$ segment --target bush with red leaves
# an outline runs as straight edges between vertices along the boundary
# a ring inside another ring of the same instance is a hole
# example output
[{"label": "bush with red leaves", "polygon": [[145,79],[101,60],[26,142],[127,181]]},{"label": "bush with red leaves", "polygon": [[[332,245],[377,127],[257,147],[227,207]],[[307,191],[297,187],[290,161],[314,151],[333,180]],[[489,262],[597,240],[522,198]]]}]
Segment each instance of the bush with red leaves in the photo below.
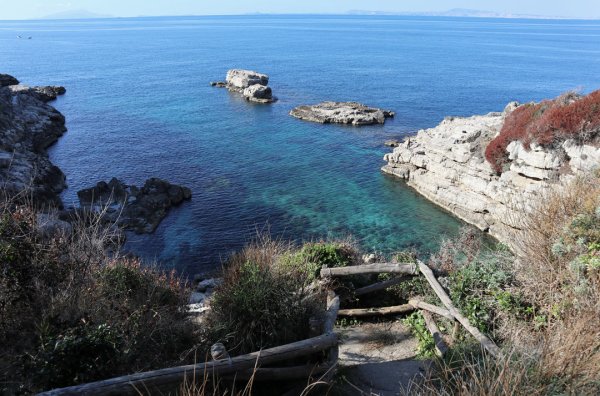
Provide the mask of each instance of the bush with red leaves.
[{"label": "bush with red leaves", "polygon": [[497,174],[501,174],[505,165],[509,163],[507,147],[512,141],[521,141],[527,150],[533,142],[548,147],[572,138],[582,143],[591,141],[597,136],[600,129],[600,89],[585,96],[580,98],[572,94],[565,94],[553,100],[547,100],[537,104],[526,104],[519,107],[507,116],[500,134],[488,144],[484,155]]}]

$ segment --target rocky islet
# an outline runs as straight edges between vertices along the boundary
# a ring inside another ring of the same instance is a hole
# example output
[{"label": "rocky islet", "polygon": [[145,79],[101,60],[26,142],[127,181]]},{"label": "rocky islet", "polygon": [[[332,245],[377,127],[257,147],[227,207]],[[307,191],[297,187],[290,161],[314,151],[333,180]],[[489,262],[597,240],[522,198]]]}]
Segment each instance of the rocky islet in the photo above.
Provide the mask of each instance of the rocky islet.
[{"label": "rocky islet", "polygon": [[277,100],[272,94],[272,90],[269,86],[268,88],[269,78],[266,74],[259,73],[254,71],[241,69],[230,69],[227,73],[225,82],[211,82],[211,86],[223,88],[226,88],[230,91],[240,93],[248,101],[259,103],[271,103]]},{"label": "rocky islet", "polygon": [[357,102],[338,102],[326,101],[318,104],[298,106],[290,111],[290,115],[303,120],[325,124],[330,123],[348,124],[358,126],[363,125],[384,124],[386,119],[395,116],[394,112],[377,108],[367,106]]}]

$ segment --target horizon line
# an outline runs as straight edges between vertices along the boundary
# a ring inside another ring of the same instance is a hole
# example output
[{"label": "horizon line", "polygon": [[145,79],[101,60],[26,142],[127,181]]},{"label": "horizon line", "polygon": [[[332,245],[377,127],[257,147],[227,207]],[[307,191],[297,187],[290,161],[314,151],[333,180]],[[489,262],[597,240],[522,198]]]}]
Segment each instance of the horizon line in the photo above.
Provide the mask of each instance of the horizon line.
[{"label": "horizon line", "polygon": [[253,16],[344,16],[348,17],[357,16],[380,17],[419,17],[442,18],[487,19],[506,19],[529,20],[553,20],[596,21],[600,20],[600,16],[596,17],[574,17],[558,16],[530,15],[522,14],[489,16],[471,15],[440,15],[444,12],[396,12],[360,11],[355,12],[351,10],[344,13],[329,13],[325,12],[311,13],[302,12],[280,13],[274,13],[254,12],[231,14],[188,14],[166,15],[148,15],[126,16],[106,16],[74,18],[53,18],[53,16],[22,19],[0,19],[3,22],[13,22],[20,21],[24,22],[43,21],[89,20],[116,19],[166,18],[189,17],[230,17]]}]

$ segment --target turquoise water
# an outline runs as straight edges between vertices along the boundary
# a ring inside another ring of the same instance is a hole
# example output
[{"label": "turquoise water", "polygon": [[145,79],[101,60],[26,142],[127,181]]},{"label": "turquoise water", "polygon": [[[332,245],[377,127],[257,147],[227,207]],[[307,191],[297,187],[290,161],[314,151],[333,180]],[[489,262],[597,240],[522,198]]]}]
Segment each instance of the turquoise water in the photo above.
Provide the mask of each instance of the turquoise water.
[{"label": "turquoise water", "polygon": [[[114,176],[137,185],[155,175],[193,188],[194,199],[173,211],[152,236],[130,238],[127,248],[189,273],[213,268],[261,230],[285,239],[311,239],[352,235],[365,249],[387,252],[413,246],[423,252],[435,250],[443,236],[454,236],[462,223],[416,194],[400,181],[381,174],[384,139],[401,137],[440,122],[447,115],[467,115],[501,110],[509,100],[538,100],[580,87],[586,92],[600,87],[600,22],[401,17],[247,16],[239,17],[150,18],[83,21],[0,22],[0,71],[14,75],[27,84],[59,84],[67,87],[67,94],[54,103],[65,114],[69,131],[51,150],[51,159],[66,172],[69,189],[63,194],[66,205],[75,201],[77,190]],[[354,100],[396,111],[396,118],[381,126],[358,128],[307,123],[287,116],[291,107],[323,100]],[[228,68],[251,68],[271,75],[271,86],[280,100],[272,105],[253,105],[226,91],[208,86],[209,81],[223,79]],[[34,36],[32,40],[16,40],[17,34]]]}]

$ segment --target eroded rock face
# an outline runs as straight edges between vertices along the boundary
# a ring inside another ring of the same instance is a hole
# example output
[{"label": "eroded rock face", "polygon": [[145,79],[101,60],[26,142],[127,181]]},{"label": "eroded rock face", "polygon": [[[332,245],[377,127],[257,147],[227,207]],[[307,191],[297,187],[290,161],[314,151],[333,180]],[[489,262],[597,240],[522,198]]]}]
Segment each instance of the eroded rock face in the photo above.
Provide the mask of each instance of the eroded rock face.
[{"label": "eroded rock face", "polygon": [[101,210],[105,208],[106,212],[104,216],[107,222],[114,223],[137,233],[152,233],[164,218],[171,207],[179,205],[185,200],[191,199],[191,190],[186,187],[175,185],[161,179],[155,178],[148,179],[142,187],[127,185],[114,177],[108,183],[103,181],[99,182],[93,187],[81,190],[77,194],[82,207],[97,210]]},{"label": "eroded rock face", "polygon": [[35,205],[61,207],[62,203],[59,195],[66,187],[65,177],[61,170],[50,162],[46,149],[62,136],[66,130],[64,116],[46,102],[65,92],[63,87],[29,87],[13,84],[18,82],[14,77],[0,74],[0,181],[7,196],[32,196]]},{"label": "eroded rock face", "polygon": [[409,137],[391,153],[385,155],[384,160],[388,163],[381,170],[406,180],[408,184],[435,203],[447,209],[459,217],[483,230],[487,230],[501,241],[510,245],[513,231],[519,228],[524,214],[531,209],[531,204],[548,190],[564,185],[579,173],[600,167],[600,147],[589,145],[580,145],[569,139],[559,146],[551,149],[532,144],[528,151],[520,142],[512,142],[507,149],[511,160],[509,168],[498,176],[483,156],[488,143],[500,132],[506,115],[517,106],[513,103],[502,112],[463,118],[448,117],[435,128],[419,131],[416,136]]},{"label": "eroded rock face", "polygon": [[369,107],[356,102],[332,102],[328,101],[313,105],[306,105],[297,107],[290,111],[290,115],[303,120],[321,123],[336,123],[357,125],[384,124],[386,118],[394,117],[394,113],[390,111]]},{"label": "eroded rock face", "polygon": [[269,81],[269,77],[267,75],[253,71],[248,70],[236,69],[232,69],[227,72],[226,81],[227,85],[232,89],[236,89],[242,91],[247,88],[254,85],[258,85],[267,86]]},{"label": "eroded rock face", "polygon": [[243,95],[247,100],[259,103],[268,103],[273,101],[272,91],[270,87],[265,86],[257,84],[250,86],[243,91]]},{"label": "eroded rock face", "polygon": [[233,69],[228,71],[225,82],[218,81],[209,83],[212,86],[226,88],[233,92],[241,93],[246,100],[258,103],[273,103],[276,99],[272,94],[271,88],[267,86],[270,78],[267,75],[253,71],[240,69]]}]

